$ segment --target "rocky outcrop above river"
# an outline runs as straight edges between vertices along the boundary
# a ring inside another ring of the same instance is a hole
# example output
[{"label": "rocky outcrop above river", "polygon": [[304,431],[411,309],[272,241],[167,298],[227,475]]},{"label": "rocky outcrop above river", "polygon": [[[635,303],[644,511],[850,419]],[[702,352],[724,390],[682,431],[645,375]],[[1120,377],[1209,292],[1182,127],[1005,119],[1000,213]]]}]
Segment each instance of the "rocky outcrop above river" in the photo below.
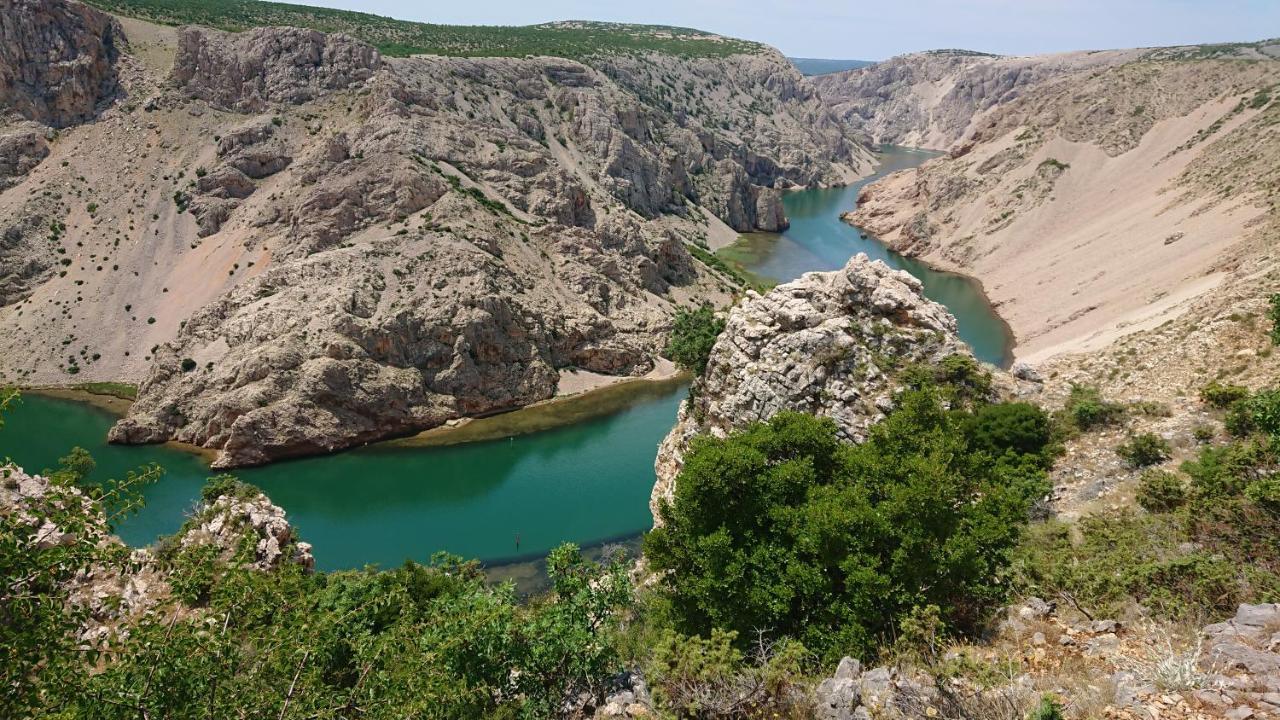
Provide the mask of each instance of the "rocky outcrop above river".
[{"label": "rocky outcrop above river", "polygon": [[124,38],[118,22],[110,16],[80,3],[61,0],[0,0],[0,111],[55,127],[64,127],[91,119],[105,102],[118,91],[118,73],[116,65]]},{"label": "rocky outcrop above river", "polygon": [[310,544],[298,539],[283,510],[262,493],[251,490],[223,493],[200,507],[178,536],[178,547],[212,546],[216,548],[222,562],[231,562],[241,559],[240,553],[248,542],[253,551],[243,559],[247,566],[262,571],[274,570],[286,563],[295,563],[309,569],[315,567]]},{"label": "rocky outcrop above river", "polygon": [[[869,169],[869,153],[833,117],[809,84],[777,52],[745,45],[743,54],[707,57],[602,52],[585,61],[550,58],[382,58],[373,47],[348,37],[292,28],[261,28],[236,34],[193,27],[172,31],[129,21],[148,54],[127,57],[126,102],[48,143],[37,130],[0,141],[0,170],[12,187],[0,193],[1,321],[11,331],[0,338],[0,379],[47,383],[140,379],[139,398],[110,435],[116,443],[180,440],[216,450],[221,468],[343,448],[549,398],[565,367],[629,376],[650,370],[677,305],[728,299],[734,281],[695,260],[686,247],[742,231],[785,227],[780,188],[841,183]],[[162,75],[151,70],[167,51],[174,64]],[[74,187],[74,194],[41,191]]]},{"label": "rocky outcrop above river", "polygon": [[912,362],[936,362],[949,355],[970,353],[956,335],[955,319],[942,306],[924,298],[919,280],[859,253],[840,271],[810,273],[761,295],[752,292],[730,312],[724,330],[711,352],[705,375],[697,381],[692,398],[660,448],[656,464],[658,479],[651,504],[655,512],[661,498],[671,498],[685,446],[694,435],[707,432],[720,436],[788,409],[833,418],[843,439],[860,443],[869,427],[891,410],[898,385],[894,371]]}]

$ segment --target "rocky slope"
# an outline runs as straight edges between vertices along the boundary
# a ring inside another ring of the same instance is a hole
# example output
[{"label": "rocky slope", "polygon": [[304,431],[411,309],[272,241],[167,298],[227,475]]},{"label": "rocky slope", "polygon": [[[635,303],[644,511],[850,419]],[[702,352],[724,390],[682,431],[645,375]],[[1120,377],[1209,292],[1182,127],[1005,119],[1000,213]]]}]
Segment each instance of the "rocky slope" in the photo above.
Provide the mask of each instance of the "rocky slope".
[{"label": "rocky slope", "polygon": [[[89,121],[52,135],[38,125],[52,120],[21,107],[20,133],[0,142],[0,212],[0,324],[10,330],[0,342],[0,380],[30,384],[142,379],[139,399],[111,436],[122,443],[178,439],[220,451],[218,466],[237,466],[338,448],[549,398],[566,366],[622,375],[649,370],[676,305],[698,299],[724,299],[733,287],[690,256],[685,244],[717,244],[741,231],[784,226],[778,188],[843,182],[868,169],[869,157],[782,56],[770,50],[703,58],[651,53],[594,56],[588,63],[553,58],[387,58],[353,38],[275,27],[234,34],[196,28],[171,29],[103,15],[72,2],[44,0],[14,6],[30,17],[77,15],[111,28],[118,99]],[[7,60],[21,73],[34,59]]]},{"label": "rocky slope", "polygon": [[[912,172],[899,173],[865,189],[857,212],[846,218],[904,252],[977,276],[1016,334],[1018,357],[1038,363],[1065,353],[1098,351],[1126,334],[1153,329],[1183,314],[1200,298],[1261,294],[1277,230],[1275,168],[1280,149],[1272,91],[1280,78],[1280,62],[1262,52],[1271,46],[1264,43],[1235,57],[1202,59],[1198,53],[1166,51],[1072,75],[1027,90],[1014,101],[994,106],[951,153]],[[1211,368],[1217,361],[1195,361]]]},{"label": "rocky slope", "polygon": [[936,362],[949,355],[970,353],[955,334],[955,320],[942,306],[923,298],[921,284],[913,277],[859,253],[840,271],[808,274],[761,295],[751,291],[729,314],[724,331],[713,347],[704,376],[697,380],[689,402],[683,404],[677,424],[662,443],[655,465],[658,478],[650,503],[656,519],[658,503],[672,497],[684,450],[693,436],[707,432],[720,436],[788,409],[833,418],[843,438],[861,442],[867,429],[889,411],[898,385],[894,371],[912,362]]},{"label": "rocky slope", "polygon": [[1079,52],[1039,56],[1013,57],[958,50],[939,50],[899,56],[867,67],[818,77],[813,81],[837,115],[851,125],[864,129],[873,142],[944,150],[960,139],[971,134],[988,111],[1012,101],[1032,89],[1073,74],[1116,64],[1138,56],[1138,51]]}]

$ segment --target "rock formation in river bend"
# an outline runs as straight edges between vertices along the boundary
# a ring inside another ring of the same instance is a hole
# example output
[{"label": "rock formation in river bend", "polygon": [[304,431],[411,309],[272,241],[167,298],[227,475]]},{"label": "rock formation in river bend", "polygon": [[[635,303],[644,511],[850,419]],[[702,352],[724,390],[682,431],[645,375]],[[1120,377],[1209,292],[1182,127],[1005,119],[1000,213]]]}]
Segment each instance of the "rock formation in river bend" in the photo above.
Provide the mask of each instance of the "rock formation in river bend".
[{"label": "rock formation in river bend", "polygon": [[[623,375],[647,371],[679,303],[727,298],[731,285],[685,249],[742,230],[781,228],[780,187],[841,183],[868,169],[869,156],[779,53],[765,48],[724,55],[600,52],[584,62],[554,58],[387,58],[353,38],[290,28],[266,28],[235,34],[197,28],[175,30],[124,18],[110,36],[119,54],[102,56],[120,80],[118,99],[90,120],[53,136],[23,117],[0,154],[0,239],[0,380],[30,384],[142,379],[138,401],[110,437],[130,443],[176,439],[217,450],[222,468],[335,449],[548,398],[565,366]],[[16,12],[90,18],[92,27],[116,27],[114,19],[72,1],[17,2]],[[30,72],[25,59],[1,54],[10,75]]]},{"label": "rock formation in river bend", "polygon": [[656,462],[657,480],[650,503],[656,519],[659,499],[671,496],[687,443],[695,434],[707,432],[720,436],[788,409],[833,418],[843,439],[863,441],[867,429],[890,410],[898,384],[895,371],[912,362],[936,362],[949,355],[971,353],[957,337],[955,320],[944,307],[923,297],[919,280],[859,253],[841,271],[812,272],[761,295],[749,290],[746,298],[730,311],[726,326],[712,350],[705,375],[697,381],[691,402],[683,404],[677,424],[661,445]]}]

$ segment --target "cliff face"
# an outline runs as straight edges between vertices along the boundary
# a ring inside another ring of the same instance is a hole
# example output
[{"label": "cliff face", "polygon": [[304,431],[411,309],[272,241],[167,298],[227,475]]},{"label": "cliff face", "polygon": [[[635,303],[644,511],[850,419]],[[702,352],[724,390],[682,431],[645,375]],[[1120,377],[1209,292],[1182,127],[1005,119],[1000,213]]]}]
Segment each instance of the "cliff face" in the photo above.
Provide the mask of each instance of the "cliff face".
[{"label": "cliff face", "polygon": [[103,101],[113,96],[118,88],[117,60],[123,35],[119,25],[113,18],[79,3],[60,0],[2,0],[0,4],[0,111],[55,127],[65,127],[92,118]]},{"label": "cliff face", "polygon": [[1029,90],[1015,101],[993,107],[950,154],[910,172],[896,174],[865,189],[857,211],[846,218],[904,252],[978,276],[1017,336],[1019,358],[1038,362],[1057,354],[1100,349],[1126,333],[1156,327],[1186,311],[1194,299],[1240,279],[1260,288],[1259,281],[1244,279],[1270,264],[1269,254],[1258,250],[1276,238],[1275,161],[1280,155],[1274,119],[1280,111],[1270,93],[1280,67],[1275,59],[1205,59],[1160,55],[1070,76]]},{"label": "cliff face", "polygon": [[784,226],[778,187],[840,182],[868,168],[868,155],[831,117],[812,90],[776,52],[714,58],[603,56],[584,63],[553,58],[386,58],[353,39],[288,28],[261,29],[237,35],[193,28],[171,31],[131,21],[149,48],[168,48],[175,61],[167,77],[137,73],[124,86],[130,100],[49,144],[47,158],[0,195],[1,251],[18,261],[3,282],[1,377],[25,383],[142,378],[139,399],[111,436],[118,442],[154,442],[173,438],[220,450],[219,467],[329,450],[434,426],[453,418],[515,407],[553,395],[561,367],[627,375],[650,369],[676,303],[724,299],[731,288],[685,249],[734,231]]},{"label": "cliff face", "polygon": [[899,56],[864,68],[817,77],[812,80],[832,109],[845,122],[862,129],[877,143],[944,149],[970,134],[988,111],[1013,101],[1030,90],[1074,74],[1120,63],[1137,55],[1137,51],[1082,52],[1028,57],[1007,57],[961,51],[940,50]]},{"label": "cliff face", "polygon": [[672,497],[684,450],[693,435],[708,432],[719,437],[788,409],[833,418],[842,437],[855,443],[892,408],[893,395],[898,387],[894,371],[912,362],[935,362],[951,354],[969,354],[968,348],[955,336],[955,320],[942,306],[923,298],[921,285],[914,277],[858,254],[841,271],[808,274],[761,295],[752,292],[729,313],[725,329],[712,350],[705,375],[697,381],[692,401],[683,407],[676,426],[661,445],[655,467],[658,477],[650,504],[656,519],[659,500]]}]

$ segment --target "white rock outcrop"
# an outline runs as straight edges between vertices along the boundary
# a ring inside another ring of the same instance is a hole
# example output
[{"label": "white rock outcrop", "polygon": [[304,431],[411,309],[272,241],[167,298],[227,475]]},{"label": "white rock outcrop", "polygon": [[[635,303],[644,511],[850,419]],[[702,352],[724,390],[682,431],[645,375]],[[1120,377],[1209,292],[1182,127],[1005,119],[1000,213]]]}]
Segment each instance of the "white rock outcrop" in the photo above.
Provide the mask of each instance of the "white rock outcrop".
[{"label": "white rock outcrop", "polygon": [[725,329],[712,350],[705,375],[696,382],[692,400],[683,407],[676,426],[661,445],[655,465],[658,477],[650,504],[656,517],[659,500],[672,496],[684,449],[692,436],[705,431],[720,436],[754,422],[765,421],[784,409],[833,418],[843,438],[857,443],[865,439],[867,429],[886,415],[898,386],[894,372],[910,363],[936,361],[953,354],[970,354],[968,348],[957,338],[955,320],[944,307],[925,298],[919,280],[859,253],[841,271],[808,273],[763,295],[752,292],[730,312]]}]

